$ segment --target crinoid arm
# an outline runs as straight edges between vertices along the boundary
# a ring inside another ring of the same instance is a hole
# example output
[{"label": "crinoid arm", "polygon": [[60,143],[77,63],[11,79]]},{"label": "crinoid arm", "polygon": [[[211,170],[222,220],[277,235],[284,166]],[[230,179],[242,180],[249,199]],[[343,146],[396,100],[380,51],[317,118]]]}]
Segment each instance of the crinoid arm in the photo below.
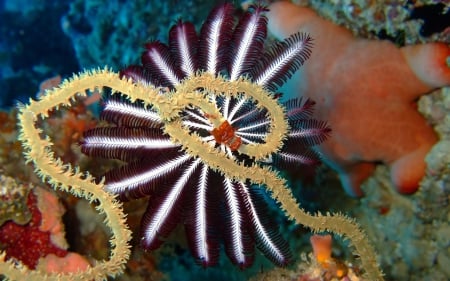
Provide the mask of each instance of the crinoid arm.
[{"label": "crinoid arm", "polygon": [[[203,266],[217,265],[221,242],[230,260],[242,269],[252,265],[256,248],[277,265],[285,265],[293,260],[287,243],[267,216],[267,206],[262,193],[267,191],[289,218],[317,232],[329,231],[346,236],[355,247],[369,280],[382,280],[382,275],[377,266],[373,249],[356,223],[341,215],[311,215],[299,207],[286,182],[266,160],[273,159],[275,166],[294,166],[300,170],[302,165],[317,163],[320,157],[312,148],[328,138],[330,129],[325,122],[312,119],[313,101],[296,99],[281,104],[274,93],[310,56],[313,41],[309,35],[300,33],[275,44],[268,52],[263,51],[267,20],[264,7],[256,6],[245,13],[235,28],[232,5],[228,3],[219,6],[211,12],[198,35],[189,23],[178,22],[171,30],[169,45],[158,42],[149,42],[141,57],[141,65],[129,66],[118,74],[105,70],[89,72],[65,82],[58,88],[37,102],[33,101],[20,109],[21,139],[27,152],[26,158],[34,163],[40,176],[55,187],[100,202],[99,209],[104,210],[113,233],[111,259],[96,266],[96,275],[84,279],[100,279],[120,272],[129,254],[128,241],[130,237],[119,204],[110,193],[117,194],[122,201],[150,196],[148,208],[141,222],[142,247],[152,250],[158,248],[179,222],[184,224],[190,249],[197,262]],[[76,95],[89,89],[107,87],[114,96],[107,102],[102,117],[110,125],[86,131],[81,144],[82,151],[91,156],[119,159],[125,162],[123,166],[107,173],[104,180],[97,185],[90,176],[83,177],[53,157],[50,138],[41,139],[40,130],[35,127],[36,117],[47,117],[49,111],[61,106],[69,106]]]}]

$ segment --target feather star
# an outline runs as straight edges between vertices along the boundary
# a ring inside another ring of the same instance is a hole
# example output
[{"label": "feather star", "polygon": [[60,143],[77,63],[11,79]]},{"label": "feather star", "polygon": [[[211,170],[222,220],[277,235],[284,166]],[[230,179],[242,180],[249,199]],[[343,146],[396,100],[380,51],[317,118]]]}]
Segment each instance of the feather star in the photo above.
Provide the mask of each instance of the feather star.
[{"label": "feather star", "polygon": [[[164,124],[154,108],[145,108],[139,104],[112,98],[105,102],[102,118],[115,125],[92,129],[86,132],[81,144],[83,152],[92,156],[124,160],[127,164],[105,174],[106,190],[118,194],[122,200],[126,200],[150,196],[148,208],[142,220],[142,246],[148,250],[157,249],[179,222],[184,225],[192,254],[201,265],[209,266],[218,263],[220,244],[223,240],[226,252],[234,264],[242,268],[250,266],[254,258],[255,245],[266,256],[277,265],[285,265],[291,260],[288,245],[269,218],[262,187],[235,180],[210,167],[199,158],[193,157],[163,131]],[[180,21],[170,29],[168,46],[158,41],[147,43],[141,58],[143,64],[130,66],[120,72],[122,76],[151,87],[158,87],[162,94],[170,94],[183,80],[203,72],[224,76],[231,81],[239,79],[247,79],[273,92],[301,66],[310,55],[313,40],[306,34],[295,34],[264,53],[264,43],[267,31],[266,7],[255,6],[243,15],[234,28],[233,6],[228,3],[217,7],[212,11],[203,25],[199,37],[192,23]],[[183,126],[201,139],[203,143],[246,165],[274,165],[281,168],[296,165],[309,165],[318,163],[319,155],[310,148],[326,139],[330,130],[325,122],[311,119],[314,104],[311,100],[293,99],[283,103],[290,131],[280,149],[262,161],[256,161],[238,150],[244,145],[265,143],[267,134],[271,129],[266,109],[258,107],[256,103],[243,95],[239,98],[203,92],[217,107],[224,120],[218,127],[210,121],[214,117],[193,106],[184,110],[182,114]]]}]

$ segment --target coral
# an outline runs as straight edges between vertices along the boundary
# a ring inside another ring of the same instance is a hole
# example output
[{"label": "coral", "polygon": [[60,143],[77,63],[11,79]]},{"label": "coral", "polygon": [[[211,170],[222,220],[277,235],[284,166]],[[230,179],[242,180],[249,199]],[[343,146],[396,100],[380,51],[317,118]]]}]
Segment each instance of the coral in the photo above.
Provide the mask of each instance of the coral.
[{"label": "coral", "polygon": [[[159,1],[150,3],[145,0],[126,1],[112,0],[106,5],[100,1],[75,0],[70,2],[68,12],[61,18],[61,28],[71,41],[78,62],[82,69],[96,67],[99,62],[115,69],[135,63],[135,46],[142,46],[142,38],[153,38],[158,40],[167,41],[166,27],[174,23],[181,17],[196,23],[201,23],[208,11],[215,6],[215,1],[192,0],[177,4],[173,1]],[[103,46],[109,46],[107,51]]]},{"label": "coral", "polygon": [[[66,264],[77,264],[84,259],[76,255],[70,255],[56,265],[53,256],[39,263],[39,268],[48,269],[51,273],[46,273],[40,269],[34,271],[29,269],[22,263],[18,261],[7,260],[7,252],[0,252],[0,272],[11,280],[35,279],[56,280],[104,280],[107,275],[115,276],[123,271],[124,264],[127,260],[130,252],[128,242],[132,237],[125,223],[125,217],[120,204],[112,195],[104,191],[101,183],[95,184],[92,176],[87,173],[81,173],[79,167],[72,168],[71,164],[63,163],[60,158],[55,158],[55,153],[51,150],[52,144],[48,135],[41,129],[34,127],[38,121],[37,117],[42,117],[38,123],[45,122],[54,110],[64,104],[75,102],[76,96],[66,101],[64,96],[53,96],[47,91],[38,102],[30,100],[30,104],[20,106],[18,117],[19,123],[19,138],[24,148],[25,161],[34,163],[36,174],[56,189],[84,198],[89,202],[96,202],[96,210],[105,216],[104,222],[111,232],[112,236],[110,240],[111,248],[109,260],[101,261],[96,261],[95,265],[78,266],[76,272],[59,272],[58,269],[67,269],[74,268]],[[45,227],[49,230],[57,231],[62,228],[55,223],[54,219],[45,221]],[[54,237],[51,243],[62,243],[61,237]],[[46,135],[45,139],[41,139],[41,134]],[[53,212],[47,208],[47,212]],[[61,88],[51,90],[56,91]]]},{"label": "coral", "polygon": [[[66,250],[67,246],[64,237],[64,230],[61,221],[61,216],[64,211],[56,196],[50,192],[38,187],[34,187],[25,197],[27,206],[31,214],[31,220],[25,224],[18,224],[14,221],[9,221],[3,224],[0,228],[0,241],[1,247],[6,253],[6,259],[19,261],[31,269],[35,269],[39,263],[42,263],[41,259],[49,255],[53,255],[52,259],[54,266],[68,262],[72,263],[71,271],[64,272],[74,272],[88,266],[87,261],[73,252],[64,262],[59,258],[64,258],[70,253]],[[76,264],[72,261],[79,260]]]},{"label": "coral", "polygon": [[[26,179],[28,175],[32,174],[32,169],[25,166],[24,161],[22,155],[23,150],[22,149],[20,141],[18,140],[17,123],[17,110],[11,110],[10,112],[6,112],[0,111],[0,161],[1,173],[5,175],[14,175],[14,177],[24,180]],[[22,169],[18,169],[19,166]]]},{"label": "coral", "polygon": [[360,270],[354,267],[351,262],[332,257],[332,236],[328,234],[323,235],[315,234],[310,237],[310,242],[313,249],[313,252],[307,255],[304,253],[301,254],[300,261],[294,268],[277,268],[270,271],[259,274],[250,279],[251,281],[255,280],[300,281],[358,281],[371,280],[362,278]]},{"label": "coral", "polygon": [[[315,260],[318,264],[321,269],[321,271],[318,277],[320,276],[326,280],[330,280],[334,278],[342,279],[343,278],[348,277],[349,272],[349,268],[342,262],[336,259],[331,256],[332,250],[332,239],[331,235],[314,235],[310,237],[310,241],[313,248],[313,252]],[[300,277],[300,280],[306,281],[307,279],[314,278],[308,274],[304,274],[305,278]]]},{"label": "coral", "polygon": [[4,175],[0,174],[0,226],[7,221],[11,221],[19,225],[23,225],[29,222],[31,218],[31,213],[27,205],[27,195],[29,191],[29,187],[25,185],[19,184],[13,179]]},{"label": "coral", "polygon": [[91,96],[86,98],[79,98],[71,108],[66,109],[62,109],[52,115],[42,127],[46,129],[50,134],[54,135],[54,151],[65,163],[80,163],[80,159],[83,155],[79,153],[79,149],[72,149],[76,147],[84,131],[91,128],[95,127],[97,122],[93,114],[88,110],[86,102],[94,95]]},{"label": "coral", "polygon": [[[448,188],[450,182],[448,174],[436,175],[427,175],[424,179],[420,191],[411,196],[405,197],[392,190],[392,184],[389,179],[389,172],[385,166],[379,166],[372,177],[362,185],[364,190],[369,196],[362,198],[359,206],[353,208],[352,212],[357,218],[359,222],[365,225],[365,229],[378,250],[380,262],[386,275],[386,280],[447,280],[450,276],[450,272],[443,262],[450,257],[448,252],[450,241],[448,234],[450,229],[448,225],[450,209],[448,200],[450,192]],[[445,160],[445,156],[438,161]],[[449,163],[447,159],[445,166]]]},{"label": "coral", "polygon": [[85,270],[89,267],[89,264],[84,257],[76,253],[69,252],[63,257],[59,257],[51,253],[40,259],[37,265],[37,269],[45,272],[58,274],[63,272],[66,273],[71,272],[75,272]]},{"label": "coral", "polygon": [[332,239],[331,235],[314,235],[310,237],[310,241],[312,246],[314,255],[316,260],[320,263],[325,263],[329,260],[331,259],[332,245]]},{"label": "coral", "polygon": [[357,219],[364,227],[379,253],[379,259],[387,279],[394,280],[448,280],[450,276],[447,264],[450,257],[448,250],[450,245],[449,234],[449,223],[450,206],[449,202],[450,188],[450,88],[446,87],[422,98],[418,102],[419,110],[435,128],[440,137],[439,141],[431,150],[425,159],[429,170],[421,183],[420,191],[411,196],[406,197],[393,192],[388,170],[383,166],[378,166],[373,176],[361,186],[368,196],[359,201],[359,205],[351,210]]},{"label": "coral", "polygon": [[[244,182],[264,186],[271,196],[294,222],[308,227],[315,231],[330,231],[347,237],[361,259],[361,265],[365,270],[365,275],[372,280],[383,280],[382,274],[377,266],[374,252],[361,229],[355,222],[342,215],[311,215],[300,208],[283,178],[265,163],[272,154],[276,163],[276,154],[283,151],[283,145],[291,131],[288,125],[290,109],[297,107],[299,101],[289,103],[284,107],[266,88],[279,86],[291,74],[288,67],[273,68],[268,74],[275,72],[275,76],[263,75],[266,68],[280,52],[299,54],[297,48],[288,48],[291,43],[281,43],[275,51],[262,60],[263,66],[256,69],[255,82],[242,78],[231,81],[220,75],[215,76],[217,64],[209,65],[205,73],[194,73],[172,88],[150,88],[142,78],[153,78],[149,72],[135,72],[138,83],[105,69],[87,72],[64,81],[60,86],[48,92],[37,101],[32,100],[19,108],[20,139],[23,143],[26,160],[33,163],[38,175],[55,188],[98,203],[97,210],[106,213],[105,223],[112,231],[110,260],[104,261],[97,261],[95,265],[75,274],[65,274],[64,277],[75,279],[103,279],[107,275],[114,276],[120,273],[129,254],[127,242],[130,238],[130,234],[125,224],[121,206],[110,193],[106,193],[103,179],[96,182],[91,175],[56,158],[52,148],[52,139],[37,126],[37,120],[48,118],[51,113],[62,107],[71,107],[77,97],[86,96],[88,91],[105,87],[112,93],[120,93],[121,99],[128,100],[132,105],[141,104],[150,112],[155,112],[149,116],[161,120],[164,130],[174,145],[179,145],[186,156],[193,159],[193,163],[204,163],[215,172],[222,174],[231,181]],[[200,133],[190,132],[187,126],[182,124],[186,116],[182,113],[195,109],[202,112],[216,128],[226,119],[221,114],[228,114],[227,110],[218,109],[215,102],[218,96],[219,100],[240,101],[252,100],[258,110],[267,110],[266,115],[270,128],[263,143],[256,142],[245,145],[236,145],[236,151],[262,163],[252,161],[250,166],[246,165],[246,158],[238,162],[228,151],[230,145],[234,147],[236,136],[222,138],[224,149],[217,149],[202,140]],[[43,275],[39,272],[30,271],[22,266],[16,267],[11,262],[0,262],[0,270],[10,278],[17,279],[26,276],[32,277]],[[169,190],[175,196],[183,182],[181,181]],[[215,48],[204,51],[212,56],[217,55]],[[59,275],[51,274],[43,277],[51,279],[59,279]],[[282,57],[279,63],[290,61],[289,57]],[[170,71],[162,71],[172,77],[177,74]],[[160,63],[164,66],[166,56],[162,56]],[[300,66],[301,60],[293,63],[296,67]],[[159,56],[158,51],[152,50],[151,54]],[[230,194],[236,192],[231,184]],[[161,94],[168,90],[172,91],[167,95]],[[290,114],[294,118],[300,118],[295,114]],[[133,122],[133,117],[126,121]],[[194,170],[193,165],[187,170]],[[219,39],[213,35],[212,40]],[[306,38],[298,36],[297,40]],[[2,261],[5,255],[0,255]]]},{"label": "coral", "polygon": [[[80,163],[80,156],[79,149],[72,149],[76,146],[84,131],[94,127],[96,123],[94,116],[88,109],[88,106],[95,102],[99,95],[99,94],[95,92],[87,97],[78,98],[72,107],[65,109],[61,109],[56,112],[52,112],[50,118],[40,124],[40,125],[48,134],[53,136],[54,146],[54,150],[57,156],[67,163]],[[60,84],[61,82],[61,75],[56,76],[42,81],[39,87],[39,91],[36,96],[39,97]]]},{"label": "coral", "polygon": [[349,31],[320,18],[311,9],[303,8],[287,2],[278,2],[270,6],[269,21],[269,29],[281,39],[299,30],[316,34],[315,46],[318,51],[312,54],[312,60],[289,82],[286,88],[292,95],[313,98],[317,103],[316,118],[327,120],[333,129],[333,138],[318,148],[324,155],[324,161],[339,173],[342,184],[347,192],[354,196],[362,196],[360,184],[372,173],[376,163],[382,162],[390,166],[392,179],[398,192],[407,194],[415,192],[426,170],[424,158],[437,139],[437,135],[415,108],[415,99],[433,89],[450,84],[450,69],[446,64],[446,57],[450,55],[450,48],[444,44],[434,43],[397,48],[391,43],[384,41],[372,41],[353,37]]},{"label": "coral", "polygon": [[[170,132],[158,116],[156,109],[148,109],[112,98],[106,102],[102,118],[116,126],[97,128],[86,132],[82,145],[82,152],[95,157],[117,158],[130,164],[106,173],[105,186],[108,191],[120,194],[122,200],[151,196],[149,206],[142,222],[142,245],[148,249],[157,249],[178,223],[184,221],[189,244],[196,259],[205,267],[218,263],[219,240],[224,239],[226,251],[231,260],[242,268],[253,264],[253,243],[271,260],[278,265],[285,265],[290,259],[286,243],[271,224],[266,220],[265,203],[261,198],[260,189],[216,171],[200,158],[196,159],[183,150],[182,145],[170,139]],[[216,76],[226,68],[229,78],[224,81],[243,80],[244,76],[267,89],[274,89],[301,65],[310,53],[310,36],[297,34],[278,44],[264,54],[263,45],[266,33],[266,20],[263,7],[258,6],[245,13],[233,31],[232,4],[227,4],[213,10],[203,26],[197,47],[197,36],[193,24],[180,22],[170,30],[169,47],[157,41],[148,43],[142,56],[143,66],[131,66],[122,71],[122,75],[149,88],[171,88],[176,93],[187,86],[182,80],[196,73],[206,72]],[[264,162],[271,161],[278,166],[298,166],[318,163],[318,158],[307,146],[322,143],[330,130],[325,123],[309,118],[314,106],[312,101],[290,100],[283,104],[291,131],[287,135],[282,148],[276,136],[283,125],[271,125],[273,118],[268,110],[249,98],[222,96],[220,90],[202,92],[212,104],[213,114],[195,106],[181,112],[183,130],[200,138],[203,145],[218,149],[233,161],[243,161],[248,168],[258,164],[257,159]],[[251,147],[264,145],[268,147],[275,146],[277,151],[270,154],[260,148],[256,157],[248,154]]]},{"label": "coral", "polygon": [[[3,225],[0,232],[2,238],[0,242],[6,246],[5,250],[7,254],[5,258],[9,259],[13,258],[20,261],[31,269],[35,269],[37,263],[40,257],[45,256],[50,253],[53,253],[61,257],[65,256],[66,251],[57,247],[50,242],[50,234],[47,232],[43,232],[38,229],[37,223],[40,223],[40,213],[34,210],[32,222],[24,226],[17,225],[12,222],[8,222]],[[30,194],[29,204],[35,204],[33,196]]]},{"label": "coral", "polygon": [[[446,9],[442,9],[443,4],[442,1],[430,0],[416,0],[412,1],[394,0],[373,1],[357,0],[299,0],[291,2],[300,2],[312,8],[325,18],[352,31],[353,34],[359,37],[375,39],[381,38],[393,40],[396,44],[405,45],[430,42],[448,42],[450,38],[450,30],[448,30],[428,36],[424,36],[423,30],[429,30],[430,21],[433,24],[440,21],[437,25],[444,26],[450,13],[444,14]],[[421,20],[418,12],[422,9],[441,9],[433,13],[426,13],[431,19]]]}]

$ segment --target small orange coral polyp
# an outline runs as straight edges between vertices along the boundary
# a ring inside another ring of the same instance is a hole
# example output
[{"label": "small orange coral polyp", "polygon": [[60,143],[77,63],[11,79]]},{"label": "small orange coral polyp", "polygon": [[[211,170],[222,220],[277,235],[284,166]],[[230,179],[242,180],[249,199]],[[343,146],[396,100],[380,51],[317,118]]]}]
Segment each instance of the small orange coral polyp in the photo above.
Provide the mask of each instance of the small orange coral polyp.
[{"label": "small orange coral polyp", "polygon": [[324,263],[330,260],[331,258],[331,253],[332,239],[331,235],[312,235],[310,239],[311,244],[313,248],[313,252],[316,259],[319,263]]},{"label": "small orange coral polyp", "polygon": [[239,148],[242,143],[242,142],[241,138],[235,135],[235,129],[231,126],[227,120],[226,120],[220,124],[219,127],[213,129],[211,132],[217,143],[224,144],[228,145],[231,150],[231,151],[235,151]]}]

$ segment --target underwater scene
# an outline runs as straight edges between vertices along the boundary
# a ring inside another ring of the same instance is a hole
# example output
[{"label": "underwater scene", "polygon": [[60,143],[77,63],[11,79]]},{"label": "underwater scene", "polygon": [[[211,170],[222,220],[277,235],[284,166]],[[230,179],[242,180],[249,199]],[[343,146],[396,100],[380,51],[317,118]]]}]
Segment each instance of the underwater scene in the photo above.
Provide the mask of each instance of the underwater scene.
[{"label": "underwater scene", "polygon": [[395,0],[191,1],[0,0],[0,280],[137,280],[368,281],[447,281],[450,277],[450,0]]}]

